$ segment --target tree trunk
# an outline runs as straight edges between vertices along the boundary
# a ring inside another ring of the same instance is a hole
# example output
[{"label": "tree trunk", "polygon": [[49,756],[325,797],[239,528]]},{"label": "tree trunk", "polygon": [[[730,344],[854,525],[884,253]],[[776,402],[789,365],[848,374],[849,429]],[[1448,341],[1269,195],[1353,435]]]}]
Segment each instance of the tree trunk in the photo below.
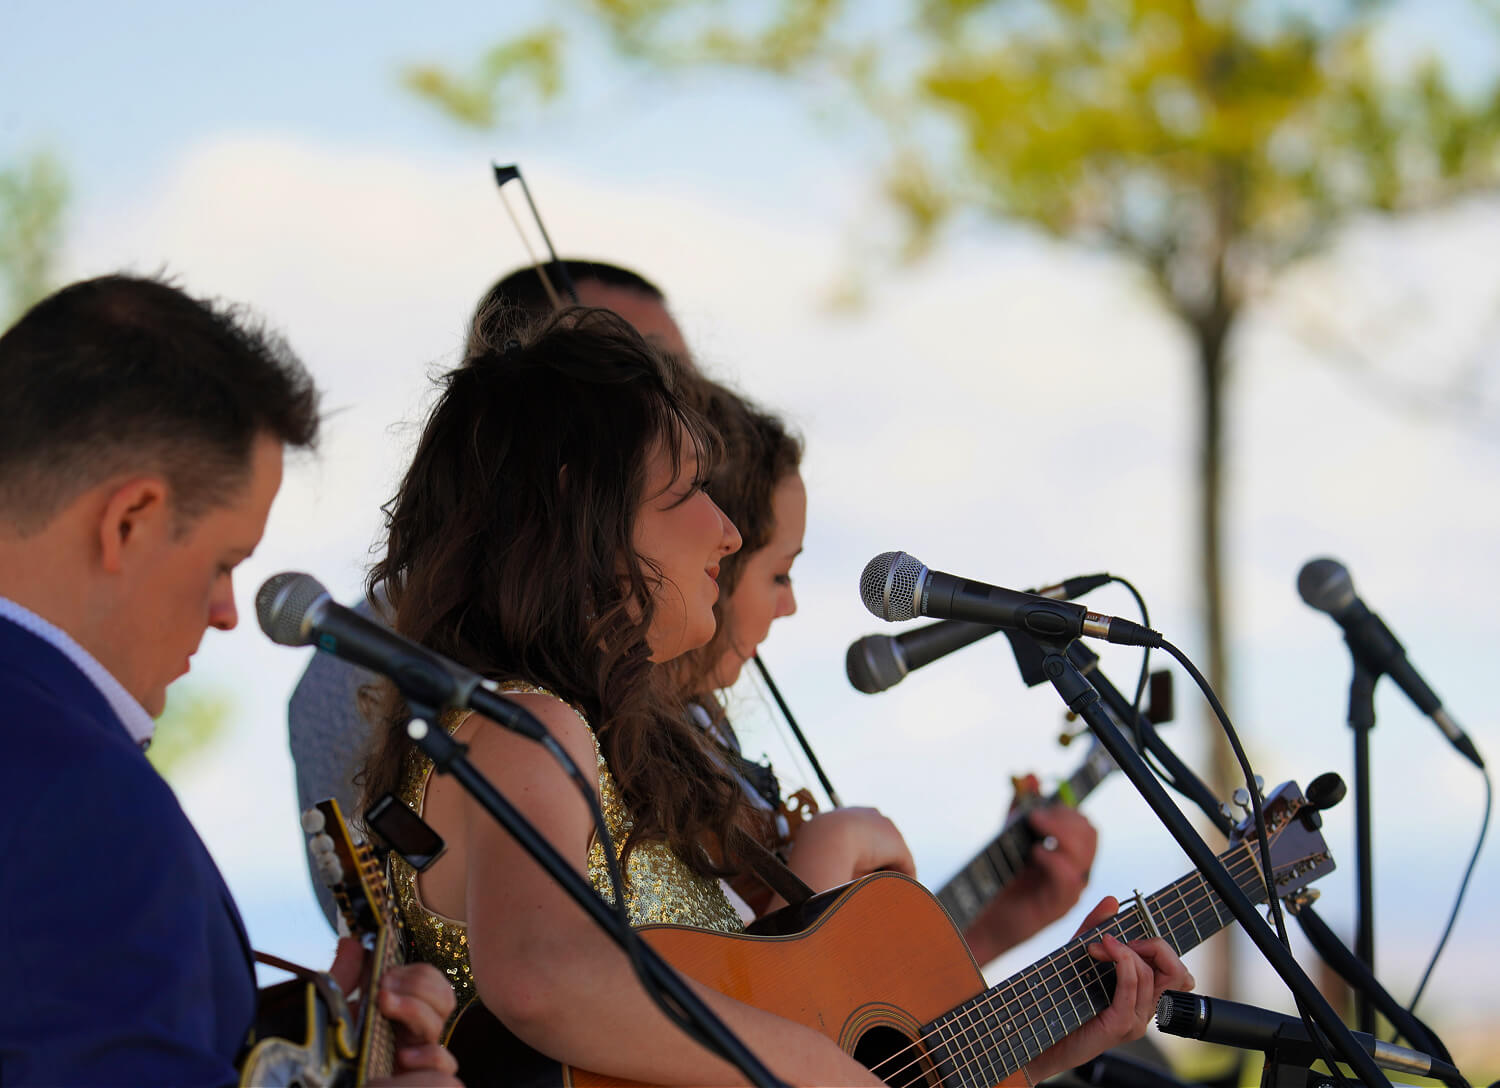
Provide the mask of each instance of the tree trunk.
[{"label": "tree trunk", "polygon": [[[1226,709],[1231,706],[1227,641],[1223,535],[1224,499],[1224,414],[1226,371],[1225,347],[1233,315],[1219,304],[1193,325],[1198,349],[1200,406],[1199,505],[1200,583],[1203,595],[1207,666],[1203,671]],[[1205,725],[1210,737],[1209,785],[1217,797],[1226,800],[1243,777],[1222,729],[1205,705]],[[1228,996],[1236,994],[1235,949],[1231,935],[1213,943],[1201,987],[1205,992]]]}]

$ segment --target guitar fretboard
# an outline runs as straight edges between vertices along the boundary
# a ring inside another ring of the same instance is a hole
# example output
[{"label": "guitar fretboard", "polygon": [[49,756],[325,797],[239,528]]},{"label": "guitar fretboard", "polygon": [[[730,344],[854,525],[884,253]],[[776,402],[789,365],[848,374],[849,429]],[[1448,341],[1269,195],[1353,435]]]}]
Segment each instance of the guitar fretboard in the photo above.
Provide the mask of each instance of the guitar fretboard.
[{"label": "guitar fretboard", "polygon": [[[977,918],[1026,865],[1028,854],[1041,837],[1026,822],[1024,809],[1015,815],[992,841],[934,894],[961,932],[967,931]],[[1049,800],[1073,805],[1083,800],[1114,768],[1108,761],[1091,756]]]},{"label": "guitar fretboard", "polygon": [[[1134,899],[1111,920],[1081,936],[1053,954],[926,1025],[922,1030],[924,1044],[943,1086],[978,1088],[997,1084],[1105,1009],[1111,1001],[1113,968],[1091,958],[1086,947],[1104,931],[1128,942],[1159,934],[1181,955],[1224,927],[1233,916],[1201,874],[1194,873],[1138,901]],[[1267,894],[1252,842],[1219,856],[1239,889],[1255,904],[1266,902]],[[889,1080],[896,1070],[875,1069]]]},{"label": "guitar fretboard", "polygon": [[374,902],[378,902],[385,921],[379,932],[376,948],[378,964],[370,979],[371,992],[365,996],[364,1008],[368,1026],[365,1061],[366,1077],[370,1079],[389,1077],[394,1071],[396,1042],[393,1025],[375,1008],[378,986],[386,971],[405,962],[405,951],[397,923],[394,900],[389,891],[384,867],[371,851],[364,851],[360,859],[366,886]]}]

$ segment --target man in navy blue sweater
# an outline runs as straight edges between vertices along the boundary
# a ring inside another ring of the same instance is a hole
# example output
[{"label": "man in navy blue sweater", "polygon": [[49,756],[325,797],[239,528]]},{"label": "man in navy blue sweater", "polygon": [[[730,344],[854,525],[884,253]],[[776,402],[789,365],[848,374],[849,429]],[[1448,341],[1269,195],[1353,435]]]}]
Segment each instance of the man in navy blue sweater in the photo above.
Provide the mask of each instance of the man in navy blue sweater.
[{"label": "man in navy blue sweater", "polygon": [[[0,1084],[230,1084],[255,1013],[256,991],[249,941],[230,895],[204,845],[143,753],[171,682],[185,673],[206,629],[237,624],[231,571],[258,543],[281,478],[283,446],[310,447],[318,429],[316,390],[285,344],[239,317],[155,281],[118,276],[74,284],[38,304],[0,339],[0,380],[8,417],[0,431],[0,717]],[[398,1027],[401,1083],[452,1083],[453,1059],[435,1042],[453,997],[439,973],[424,965],[390,972],[376,1000]]]}]

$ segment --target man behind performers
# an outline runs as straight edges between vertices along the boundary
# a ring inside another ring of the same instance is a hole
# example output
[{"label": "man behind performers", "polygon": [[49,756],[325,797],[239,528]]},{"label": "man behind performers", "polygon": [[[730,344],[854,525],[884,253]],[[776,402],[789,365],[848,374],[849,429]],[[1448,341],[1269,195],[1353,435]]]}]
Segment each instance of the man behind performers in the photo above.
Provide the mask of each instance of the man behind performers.
[{"label": "man behind performers", "polygon": [[[0,760],[0,1084],[223,1084],[237,1081],[234,1063],[253,1022],[257,994],[248,940],[234,903],[206,848],[143,753],[172,682],[185,673],[207,627],[229,630],[237,623],[231,572],[257,546],[282,475],[282,447],[310,448],[318,431],[317,394],[303,367],[278,338],[160,282],[119,276],[77,283],[40,302],[0,339],[0,381],[7,416],[0,430],[0,700],[4,753]],[[452,1058],[434,1041],[454,998],[440,975],[423,965],[388,973],[377,1000],[398,1026],[402,1081],[451,1084]]]}]

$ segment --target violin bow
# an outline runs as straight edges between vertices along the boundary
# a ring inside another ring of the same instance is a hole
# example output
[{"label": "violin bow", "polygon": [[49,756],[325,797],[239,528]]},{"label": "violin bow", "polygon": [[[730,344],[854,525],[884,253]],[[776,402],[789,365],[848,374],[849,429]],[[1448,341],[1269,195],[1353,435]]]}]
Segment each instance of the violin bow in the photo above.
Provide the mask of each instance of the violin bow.
[{"label": "violin bow", "polygon": [[[501,200],[541,281],[544,290],[555,311],[562,309],[565,304],[546,268],[555,269],[561,285],[570,303],[576,305],[579,301],[575,283],[557,253],[519,166],[515,164],[504,165],[491,164]],[[519,182],[533,220],[545,245],[549,261],[546,267],[533,249],[530,241],[506,194],[505,188],[512,181]]]},{"label": "violin bow", "polygon": [[837,808],[842,807],[842,802],[828,777],[761,657],[757,652],[751,659],[754,663],[782,715],[812,767],[833,806]]}]

